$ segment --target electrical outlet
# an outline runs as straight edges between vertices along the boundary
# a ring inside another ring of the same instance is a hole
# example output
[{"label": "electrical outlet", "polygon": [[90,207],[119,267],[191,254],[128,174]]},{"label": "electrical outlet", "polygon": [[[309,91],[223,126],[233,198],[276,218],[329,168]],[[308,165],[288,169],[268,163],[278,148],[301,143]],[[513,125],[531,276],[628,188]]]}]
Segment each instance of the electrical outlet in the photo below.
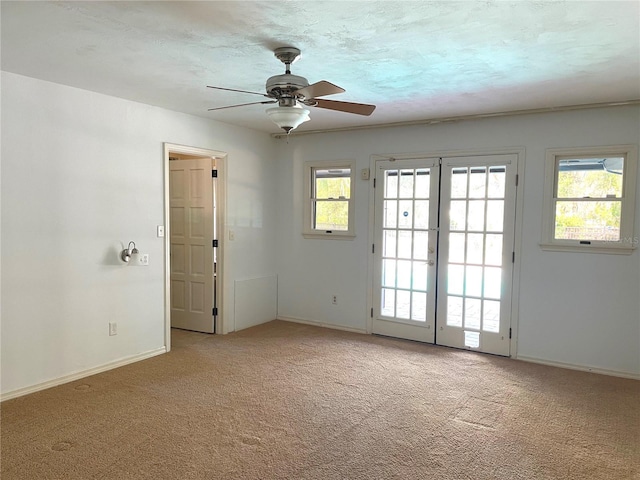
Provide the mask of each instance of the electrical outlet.
[{"label": "electrical outlet", "polygon": [[110,322],[109,325],[109,336],[113,336],[117,335],[117,323],[115,322]]},{"label": "electrical outlet", "polygon": [[148,266],[149,264],[149,254],[141,254],[139,257],[139,264],[142,266]]},{"label": "electrical outlet", "polygon": [[332,298],[332,304],[337,305],[337,295],[333,295]]}]

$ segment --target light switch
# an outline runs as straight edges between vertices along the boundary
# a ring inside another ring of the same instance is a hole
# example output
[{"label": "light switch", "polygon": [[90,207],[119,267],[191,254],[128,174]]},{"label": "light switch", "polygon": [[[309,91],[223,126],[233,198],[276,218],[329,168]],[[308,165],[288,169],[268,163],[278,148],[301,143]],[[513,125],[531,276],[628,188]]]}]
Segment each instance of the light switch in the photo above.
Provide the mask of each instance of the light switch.
[{"label": "light switch", "polygon": [[361,170],[361,179],[364,180],[369,180],[370,176],[370,170],[369,168],[365,168]]},{"label": "light switch", "polygon": [[157,237],[160,238],[164,237],[165,235],[165,230],[164,225],[158,225],[157,228]]}]

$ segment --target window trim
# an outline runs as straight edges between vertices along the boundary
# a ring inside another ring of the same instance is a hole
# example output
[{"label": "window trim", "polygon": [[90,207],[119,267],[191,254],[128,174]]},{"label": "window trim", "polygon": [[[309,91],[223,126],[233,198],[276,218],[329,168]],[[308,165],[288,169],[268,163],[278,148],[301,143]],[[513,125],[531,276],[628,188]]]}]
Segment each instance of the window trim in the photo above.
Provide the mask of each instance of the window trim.
[{"label": "window trim", "polygon": [[[637,178],[638,149],[637,145],[616,145],[612,146],[561,148],[546,149],[544,185],[542,237],[540,247],[547,251],[561,251],[615,254],[630,254],[637,248],[637,241],[634,235],[635,201],[635,194]],[[558,157],[564,157],[568,156],[590,158],[610,155],[624,155],[625,161],[621,201],[620,242],[591,240],[589,244],[581,244],[579,240],[554,239],[555,213],[555,200],[554,193],[558,172]]]},{"label": "window trim", "polygon": [[[313,239],[330,239],[353,240],[355,237],[355,182],[356,178],[355,174],[356,164],[355,160],[335,160],[333,161],[315,161],[305,162],[304,175],[304,203],[303,230],[302,234],[304,238]],[[312,227],[313,223],[314,200],[312,199],[314,178],[313,173],[314,169],[350,169],[350,190],[348,202],[348,230],[333,231],[329,232],[315,229]]]}]

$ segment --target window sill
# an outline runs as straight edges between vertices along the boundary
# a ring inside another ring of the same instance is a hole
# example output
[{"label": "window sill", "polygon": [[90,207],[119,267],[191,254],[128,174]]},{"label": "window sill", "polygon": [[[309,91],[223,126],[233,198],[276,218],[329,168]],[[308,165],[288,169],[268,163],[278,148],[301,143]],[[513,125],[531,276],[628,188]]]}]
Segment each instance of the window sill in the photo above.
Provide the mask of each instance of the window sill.
[{"label": "window sill", "polygon": [[600,243],[589,245],[566,244],[540,243],[540,248],[545,251],[555,251],[568,252],[589,253],[608,254],[629,255],[636,251],[636,246],[618,245],[616,244],[612,245],[608,245]]},{"label": "window sill", "polygon": [[315,232],[313,233],[304,233],[302,234],[305,239],[323,239],[346,240],[353,240],[356,235],[349,233],[336,233],[338,232],[331,233],[327,233]]}]

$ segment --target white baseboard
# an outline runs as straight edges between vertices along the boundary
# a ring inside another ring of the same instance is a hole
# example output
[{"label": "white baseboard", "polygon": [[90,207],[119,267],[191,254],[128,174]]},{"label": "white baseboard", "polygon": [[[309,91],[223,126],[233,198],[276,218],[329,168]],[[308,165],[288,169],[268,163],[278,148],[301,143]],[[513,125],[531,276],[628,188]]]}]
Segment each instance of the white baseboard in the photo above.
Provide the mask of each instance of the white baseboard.
[{"label": "white baseboard", "polygon": [[563,368],[568,369],[588,372],[605,375],[631,379],[640,380],[640,374],[636,374],[628,372],[622,372],[618,371],[586,366],[546,360],[533,357],[521,356],[519,355],[514,359],[533,363]]},{"label": "white baseboard", "polygon": [[350,332],[354,333],[367,334],[367,331],[364,329],[360,329],[338,325],[297,318],[278,315],[277,319],[280,320],[295,323],[303,324],[320,327],[338,330]]},{"label": "white baseboard", "polygon": [[0,395],[0,402],[8,400],[67,383],[110,370],[153,357],[167,352],[166,347],[162,347],[150,351],[128,357],[96,367],[90,369],[53,379],[39,384],[14,390]]}]

